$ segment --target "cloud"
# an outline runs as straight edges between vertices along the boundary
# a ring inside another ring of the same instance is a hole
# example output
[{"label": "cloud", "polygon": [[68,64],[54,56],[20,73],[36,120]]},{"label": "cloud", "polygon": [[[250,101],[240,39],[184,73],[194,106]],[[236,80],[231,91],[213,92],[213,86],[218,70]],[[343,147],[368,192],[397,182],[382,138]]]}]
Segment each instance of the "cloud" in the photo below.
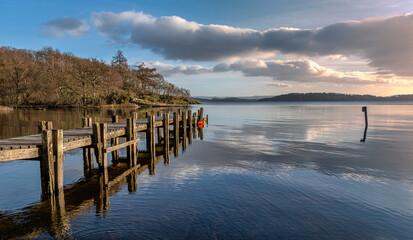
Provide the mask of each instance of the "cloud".
[{"label": "cloud", "polygon": [[174,76],[179,75],[195,75],[199,74],[210,73],[212,72],[212,68],[205,67],[197,65],[189,66],[182,65],[178,66],[173,65],[164,63],[157,61],[153,62],[145,62],[145,65],[151,68],[156,68],[159,73],[166,77]]},{"label": "cloud", "polygon": [[[173,76],[228,72],[230,71],[242,73],[245,77],[266,77],[271,78],[277,81],[282,81],[304,83],[310,83],[323,82],[337,84],[375,84],[396,82],[391,75],[381,74],[377,74],[373,72],[342,72],[318,65],[316,62],[309,60],[241,60],[231,63],[222,62],[212,67],[207,67],[195,65],[191,66],[166,64],[159,62],[145,62],[150,67],[155,67],[159,73],[167,77]],[[272,82],[264,82],[276,87],[288,87],[291,85]]]},{"label": "cloud", "polygon": [[65,18],[57,19],[49,21],[43,24],[42,29],[41,29],[44,36],[48,37],[57,38],[62,38],[68,36],[73,37],[81,35],[88,33],[89,29],[90,29],[86,21],[67,17]]},{"label": "cloud", "polygon": [[390,71],[396,74],[406,76],[413,76],[413,61],[410,60],[413,55],[413,48],[411,44],[413,40],[413,15],[410,14],[383,19],[379,18],[333,24],[325,27],[314,29],[276,28],[263,31],[220,25],[204,25],[175,16],[166,16],[157,18],[140,12],[127,11],[120,13],[102,12],[93,14],[94,23],[101,34],[117,42],[136,44],[163,56],[168,59],[180,60],[215,61],[231,58],[239,58],[247,56],[258,58],[265,54],[269,57],[277,52],[289,54],[308,56],[317,56],[340,55],[350,56],[355,55],[367,59],[368,63],[379,71]]}]

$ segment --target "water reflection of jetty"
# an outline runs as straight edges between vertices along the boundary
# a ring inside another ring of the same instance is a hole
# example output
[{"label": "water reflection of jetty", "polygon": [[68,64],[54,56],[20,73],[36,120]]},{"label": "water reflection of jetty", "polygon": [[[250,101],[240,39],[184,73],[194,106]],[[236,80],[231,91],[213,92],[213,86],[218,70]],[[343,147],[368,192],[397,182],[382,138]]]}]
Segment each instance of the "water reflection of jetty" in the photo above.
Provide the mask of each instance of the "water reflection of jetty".
[{"label": "water reflection of jetty", "polygon": [[[64,189],[57,188],[51,193],[52,188],[42,188],[44,201],[14,214],[0,213],[0,231],[5,238],[33,238],[46,233],[56,237],[66,238],[70,236],[71,228],[69,219],[82,214],[95,207],[97,216],[104,216],[110,208],[109,196],[115,194],[123,185],[128,184],[128,192],[137,192],[138,184],[137,176],[147,169],[151,175],[155,174],[155,166],[161,159],[166,164],[170,164],[170,153],[178,157],[180,147],[183,152],[195,137],[203,138],[203,129],[197,127],[197,120],[208,121],[202,117],[202,108],[199,114],[192,115],[191,111],[174,113],[173,119],[169,117],[169,113],[165,113],[162,118],[153,116],[148,116],[147,120],[136,120],[132,117],[127,119],[126,126],[123,131],[119,128],[108,132],[107,127],[113,128],[112,124],[98,123],[93,124],[93,129],[101,129],[101,131],[93,131],[91,144],[83,146],[84,154],[84,177],[76,183]],[[53,171],[49,174],[48,184],[52,183],[59,184],[59,177],[63,177],[63,172],[59,173],[59,153],[52,150],[50,156],[54,161],[48,158],[44,159],[44,154],[39,154],[40,160],[46,163],[50,162],[49,170],[57,169],[56,173],[62,176],[52,176]],[[145,151],[137,151],[137,132],[146,132],[147,145]],[[93,155],[89,155],[94,151],[99,165],[99,170],[93,167]],[[127,157],[120,157],[118,149],[127,147]],[[112,164],[108,166],[105,154],[112,152]],[[48,136],[49,132],[53,133],[60,130],[50,130],[46,128],[42,130],[42,136]],[[74,141],[73,145],[80,145],[81,141],[86,142],[87,137]],[[91,119],[86,118],[84,122],[88,125]],[[98,142],[99,132],[101,138],[104,142]],[[127,140],[119,144],[121,137]],[[66,149],[74,149],[68,143]],[[42,182],[48,177],[42,175]],[[113,125],[118,127],[121,123],[114,123]],[[147,121],[144,128],[142,121]],[[85,126],[82,130],[91,128]],[[52,144],[56,141],[53,137]],[[112,146],[107,146],[110,141]],[[119,119],[114,116],[114,120]],[[52,149],[57,149],[53,145]]]}]

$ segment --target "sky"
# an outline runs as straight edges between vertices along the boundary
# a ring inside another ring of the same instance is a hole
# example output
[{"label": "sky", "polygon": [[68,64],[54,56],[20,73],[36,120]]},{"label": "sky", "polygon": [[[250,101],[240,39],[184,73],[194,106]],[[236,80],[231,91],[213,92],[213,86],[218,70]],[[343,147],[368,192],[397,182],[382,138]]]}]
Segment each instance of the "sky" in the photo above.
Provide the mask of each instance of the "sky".
[{"label": "sky", "polygon": [[120,0],[116,1],[102,0],[97,1],[65,0],[0,0],[0,46],[39,50],[44,47],[51,47],[86,58],[95,57],[109,63],[118,50],[122,50],[131,68],[143,62],[148,66],[155,67],[168,81],[190,90],[193,96],[266,96],[297,92],[334,92],[356,94],[371,94],[385,96],[397,94],[413,94],[413,14],[413,0],[210,0],[206,1],[182,0]]}]

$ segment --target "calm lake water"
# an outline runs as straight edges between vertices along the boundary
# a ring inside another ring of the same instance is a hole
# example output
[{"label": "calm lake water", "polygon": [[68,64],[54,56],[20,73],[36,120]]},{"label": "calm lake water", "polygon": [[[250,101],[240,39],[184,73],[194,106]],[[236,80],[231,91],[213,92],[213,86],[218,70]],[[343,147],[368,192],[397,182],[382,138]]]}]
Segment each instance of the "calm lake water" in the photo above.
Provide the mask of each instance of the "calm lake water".
[{"label": "calm lake water", "polygon": [[[83,171],[82,150],[67,152],[64,164],[64,182],[66,188],[77,188],[65,194],[65,206],[57,212],[52,211],[49,203],[40,201],[41,192],[39,162],[35,161],[0,162],[0,238],[23,237],[34,238],[113,239],[277,239],[413,239],[413,105],[406,104],[394,105],[355,102],[351,103],[309,103],[213,104],[202,105],[209,116],[209,126],[203,130],[203,140],[197,139],[175,158],[171,156],[170,164],[164,164],[163,159],[158,162],[155,175],[149,175],[147,170],[135,173],[121,181],[106,197],[95,191],[98,180],[92,178],[82,182]],[[19,110],[0,114],[1,127],[0,138],[5,138],[36,133],[36,122],[40,120],[53,120],[58,127],[69,128],[80,127],[84,112],[79,110],[33,111]],[[109,121],[113,110],[87,112],[98,121]],[[369,123],[366,142],[360,142],[364,131],[364,116],[360,108],[368,105]],[[128,168],[121,164],[113,167],[113,175]],[[116,112],[123,117],[129,116],[130,110]]]}]

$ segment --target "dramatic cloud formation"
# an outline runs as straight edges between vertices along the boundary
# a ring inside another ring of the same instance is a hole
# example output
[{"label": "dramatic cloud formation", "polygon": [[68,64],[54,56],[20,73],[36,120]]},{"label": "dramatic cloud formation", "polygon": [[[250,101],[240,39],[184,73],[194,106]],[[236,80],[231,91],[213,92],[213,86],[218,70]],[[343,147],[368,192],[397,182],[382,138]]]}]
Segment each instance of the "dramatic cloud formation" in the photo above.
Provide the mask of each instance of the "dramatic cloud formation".
[{"label": "dramatic cloud formation", "polygon": [[[237,58],[245,56],[262,56],[262,54],[274,54],[278,51],[287,54],[311,56],[342,55],[353,55],[365,58],[369,64],[381,72],[390,72],[403,76],[413,76],[413,61],[410,60],[413,55],[413,48],[411,44],[413,40],[413,15],[405,15],[382,19],[371,19],[333,24],[322,28],[305,30],[288,28],[278,28],[261,31],[218,25],[203,25],[195,22],[191,22],[176,16],[156,18],[141,12],[126,11],[118,14],[109,12],[93,13],[94,22],[99,32],[105,36],[117,42],[135,44],[159,54],[168,59],[174,59],[202,61],[214,61],[231,58]],[[248,71],[244,74],[252,76],[256,73]],[[276,67],[277,63],[271,63],[272,68]],[[301,65],[302,63],[297,62],[292,64]]]},{"label": "dramatic cloud formation", "polygon": [[67,36],[73,37],[85,34],[89,31],[89,27],[85,21],[71,18],[66,17],[68,18],[57,19],[49,21],[43,24],[42,29],[41,29],[44,36],[56,38],[61,38]]},{"label": "dramatic cloud formation", "polygon": [[[243,61],[237,61],[233,63],[222,63],[218,64],[213,67],[193,66],[183,66],[185,65],[176,66],[159,62],[145,62],[148,66],[156,68],[158,72],[165,76],[189,75],[209,73],[215,73],[232,71],[235,72],[240,72],[247,77],[269,77],[278,81],[285,81],[302,83],[317,82],[323,82],[339,84],[372,84],[389,83],[389,75],[378,76],[377,74],[368,72],[339,72],[329,68],[323,67],[312,61],[308,60],[245,60]],[[281,84],[277,87],[285,87],[286,85]]]}]

